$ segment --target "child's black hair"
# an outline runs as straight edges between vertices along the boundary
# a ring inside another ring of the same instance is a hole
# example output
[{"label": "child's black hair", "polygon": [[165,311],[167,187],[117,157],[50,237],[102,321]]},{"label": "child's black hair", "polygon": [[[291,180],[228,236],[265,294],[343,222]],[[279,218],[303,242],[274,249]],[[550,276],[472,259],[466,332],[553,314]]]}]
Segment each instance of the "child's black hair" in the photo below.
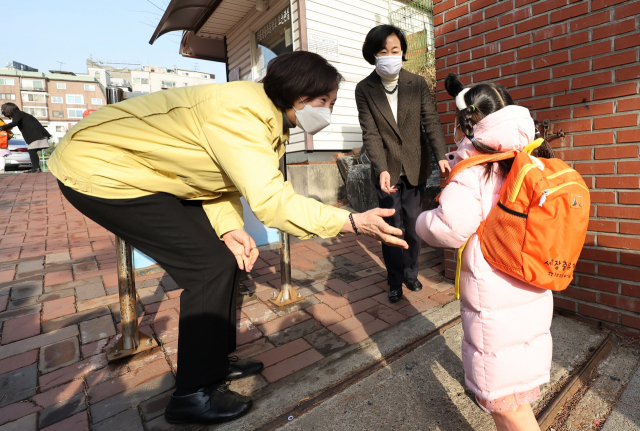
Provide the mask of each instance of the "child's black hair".
[{"label": "child's black hair", "polygon": [[[463,96],[467,109],[456,109],[456,119],[461,130],[479,152],[489,154],[494,154],[499,152],[474,139],[473,127],[485,117],[509,105],[515,105],[506,88],[501,85],[490,83],[476,85],[466,92]],[[450,95],[455,98],[465,87],[454,73],[449,73],[445,79],[445,88]],[[546,139],[537,151],[536,156],[546,158],[554,158],[554,153]],[[509,172],[513,162],[513,158],[498,162],[500,176],[506,176]],[[490,163],[487,167],[487,177],[491,174],[492,167]]]}]

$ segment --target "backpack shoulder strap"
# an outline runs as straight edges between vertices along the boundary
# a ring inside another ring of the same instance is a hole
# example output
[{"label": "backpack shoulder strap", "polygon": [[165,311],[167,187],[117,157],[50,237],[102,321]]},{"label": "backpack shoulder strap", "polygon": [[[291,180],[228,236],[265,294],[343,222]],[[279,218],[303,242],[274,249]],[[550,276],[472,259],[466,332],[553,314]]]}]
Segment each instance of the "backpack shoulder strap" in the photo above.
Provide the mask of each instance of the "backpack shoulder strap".
[{"label": "backpack shoulder strap", "polygon": [[[470,157],[459,162],[451,171],[447,180],[447,185],[451,182],[454,177],[462,171],[471,167],[483,164],[496,162],[512,158],[515,158],[519,151],[514,151],[492,154],[482,154]],[[438,194],[435,201],[439,201],[440,194]]]}]

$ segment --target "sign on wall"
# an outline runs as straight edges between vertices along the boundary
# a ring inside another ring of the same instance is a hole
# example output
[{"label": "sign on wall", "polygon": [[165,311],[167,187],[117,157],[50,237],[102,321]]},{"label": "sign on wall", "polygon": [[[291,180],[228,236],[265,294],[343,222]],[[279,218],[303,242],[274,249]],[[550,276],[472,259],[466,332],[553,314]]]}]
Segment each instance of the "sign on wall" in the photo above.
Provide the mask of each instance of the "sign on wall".
[{"label": "sign on wall", "polygon": [[326,59],[330,61],[339,62],[339,45],[338,40],[330,38],[323,36],[312,34],[308,34],[308,51],[316,53],[322,56]]}]

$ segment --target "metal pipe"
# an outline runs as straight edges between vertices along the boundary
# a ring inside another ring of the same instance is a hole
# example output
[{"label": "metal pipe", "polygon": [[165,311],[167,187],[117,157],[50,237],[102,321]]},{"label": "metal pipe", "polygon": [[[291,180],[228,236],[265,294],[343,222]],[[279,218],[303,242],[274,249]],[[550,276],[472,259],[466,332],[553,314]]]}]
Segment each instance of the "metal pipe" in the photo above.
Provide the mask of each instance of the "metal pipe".
[{"label": "metal pipe", "polygon": [[[281,275],[281,290],[282,294],[280,300],[282,303],[291,299],[291,291],[292,287],[291,282],[291,269],[290,246],[289,234],[280,230],[280,253]],[[280,160],[280,170],[282,173],[285,181],[287,181],[286,156],[286,152]]]},{"label": "metal pipe", "polygon": [[138,321],[136,301],[136,296],[135,279],[133,270],[131,246],[119,237],[116,237],[116,250],[120,308],[121,321],[122,325],[122,341],[124,350],[135,349],[140,345],[140,334],[138,328]]}]

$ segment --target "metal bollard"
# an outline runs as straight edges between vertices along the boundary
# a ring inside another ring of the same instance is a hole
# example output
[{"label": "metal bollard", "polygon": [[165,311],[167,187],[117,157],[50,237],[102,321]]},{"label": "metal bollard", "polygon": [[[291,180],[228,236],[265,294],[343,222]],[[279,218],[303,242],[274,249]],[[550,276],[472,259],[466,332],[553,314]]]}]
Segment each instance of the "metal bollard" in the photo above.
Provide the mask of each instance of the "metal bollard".
[{"label": "metal bollard", "polygon": [[[280,231],[280,255],[281,277],[281,289],[279,295],[274,292],[274,296],[271,300],[273,303],[281,307],[304,299],[304,297],[293,288],[291,282],[291,268],[290,241],[288,233]],[[286,152],[280,161],[280,170],[283,174],[285,182],[287,181],[286,158]]]},{"label": "metal bollard", "polygon": [[[120,308],[122,331],[122,336],[107,355],[109,362],[133,355],[140,352],[151,349],[157,346],[156,340],[139,331],[138,324],[136,293],[131,246],[120,238],[116,236],[116,251]],[[122,90],[116,87],[107,87],[107,104],[116,103],[124,99]]]}]

